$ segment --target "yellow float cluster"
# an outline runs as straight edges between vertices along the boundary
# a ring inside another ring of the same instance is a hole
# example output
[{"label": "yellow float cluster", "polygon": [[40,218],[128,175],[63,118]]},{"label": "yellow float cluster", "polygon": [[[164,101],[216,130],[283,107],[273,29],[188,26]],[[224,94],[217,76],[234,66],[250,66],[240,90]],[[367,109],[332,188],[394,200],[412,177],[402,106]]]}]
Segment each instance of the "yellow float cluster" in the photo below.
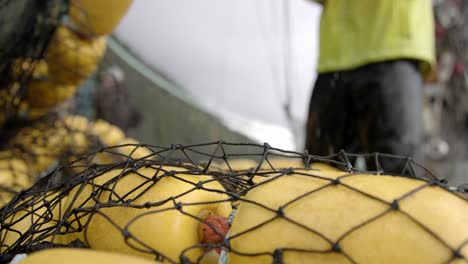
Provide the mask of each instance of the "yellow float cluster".
[{"label": "yellow float cluster", "polygon": [[[39,199],[34,206],[36,214],[9,227],[17,232],[0,232],[4,250],[18,244],[20,234],[32,239],[66,245],[79,239],[89,250],[64,250],[62,254],[81,254],[98,259],[96,249],[111,258],[124,254],[167,263],[180,263],[184,261],[204,263],[218,263],[220,255],[200,242],[200,225],[207,213],[232,219],[230,229],[220,247],[224,248],[227,263],[274,263],[280,260],[287,263],[467,263],[468,247],[466,241],[468,237],[468,201],[432,181],[406,177],[342,171],[326,163],[314,162],[309,166],[290,158],[270,158],[266,167],[260,163],[223,160],[229,164],[229,169],[220,168],[212,163],[209,170],[201,166],[192,166],[191,162],[169,164],[145,157],[110,168],[103,165],[75,177],[73,186],[45,191],[49,202]],[[250,164],[259,169],[253,172],[254,177],[261,176],[243,190],[235,190],[225,187],[225,180],[242,180],[253,175]],[[34,208],[24,208],[8,216],[9,224]],[[55,251],[31,254],[31,261]],[[54,206],[47,210],[41,208],[55,200]],[[34,225],[38,228],[28,236],[30,225]],[[40,240],[37,234],[46,234]],[[241,173],[250,170],[249,175]]]},{"label": "yellow float cluster", "polygon": [[[39,59],[25,58],[19,58],[11,64],[10,79],[14,81],[1,90],[0,105],[6,113],[0,113],[0,124],[4,123],[15,112],[21,116],[33,119],[46,115],[52,109],[73,97],[80,85],[95,72],[106,50],[106,38],[115,28],[130,7],[132,0],[110,1],[71,0],[68,13],[70,23],[58,25],[45,50],[44,58]],[[11,102],[15,99],[19,102]]]},{"label": "yellow float cluster", "polygon": [[[0,126],[8,122],[12,123],[20,120],[26,124],[13,124],[18,131],[10,132],[11,128],[4,128],[6,134],[0,155],[0,187],[3,191],[0,195],[0,205],[4,204],[17,192],[32,185],[40,175],[45,173],[59,162],[69,162],[66,156],[71,152],[73,157],[84,154],[96,147],[103,147],[120,144],[137,143],[134,139],[126,138],[121,130],[103,121],[92,123],[82,117],[68,116],[57,118],[49,118],[55,109],[74,96],[79,86],[95,72],[106,50],[106,39],[127,11],[132,1],[102,1],[70,0],[67,17],[71,24],[58,24],[45,50],[44,57],[40,59],[23,56],[17,58],[9,64],[9,83],[0,90],[0,107],[3,111],[0,115]],[[113,162],[118,156],[110,154],[102,154],[95,158],[99,162]],[[148,154],[140,148],[132,155],[139,156]],[[130,146],[115,151],[130,154]]]}]

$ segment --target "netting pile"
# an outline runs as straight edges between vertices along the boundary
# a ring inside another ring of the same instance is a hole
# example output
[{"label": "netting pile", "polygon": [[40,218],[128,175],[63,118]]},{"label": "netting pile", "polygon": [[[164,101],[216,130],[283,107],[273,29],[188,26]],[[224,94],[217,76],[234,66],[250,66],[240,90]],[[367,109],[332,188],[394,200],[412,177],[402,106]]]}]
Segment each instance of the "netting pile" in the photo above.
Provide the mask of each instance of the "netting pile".
[{"label": "netting pile", "polygon": [[[106,49],[106,39],[125,12],[131,1],[120,1],[121,8],[109,8],[109,2],[103,3],[100,9],[93,5],[94,1],[74,0],[67,1],[63,0],[40,1],[28,0],[0,0],[0,21],[2,25],[0,32],[0,188],[0,207],[21,190],[28,188],[40,178],[56,168],[60,164],[65,164],[80,157],[92,150],[112,145],[137,142],[128,137],[118,128],[101,120],[93,122],[79,116],[70,115],[69,111],[73,106],[73,98],[77,90],[96,70]],[[114,156],[101,157],[96,163],[119,161],[120,157]],[[67,177],[65,171],[60,174]],[[112,17],[111,21],[105,17]]]},{"label": "netting pile", "polygon": [[[0,136],[6,141],[16,130],[42,118],[49,119],[55,114],[65,115],[69,109],[73,108],[73,99],[78,89],[96,70],[105,52],[107,36],[111,32],[130,5],[131,1],[119,1],[118,8],[110,6],[110,2],[101,2],[94,7],[93,1],[79,0],[64,0],[42,1],[20,0],[16,1],[2,0],[0,4],[0,18],[2,25],[0,32],[0,95]],[[96,32],[97,28],[102,31]]]},{"label": "netting pile", "polygon": [[[412,160],[401,157],[380,154],[358,155],[343,153],[327,157],[319,157],[273,148],[268,145],[238,144],[218,142],[191,146],[174,145],[166,147],[129,144],[118,147],[100,149],[50,173],[29,189],[22,191],[0,210],[0,242],[1,262],[6,262],[16,254],[54,247],[81,247],[133,254],[169,263],[196,263],[219,257],[230,263],[384,263],[468,263],[468,204],[465,190],[449,187]],[[400,159],[406,164],[400,176],[391,176],[382,171],[360,171],[349,161],[359,157],[379,168],[384,159]],[[124,158],[119,162],[94,162],[105,155],[117,155]],[[66,170],[73,171],[75,175],[65,178],[60,176]],[[136,158],[130,155],[142,150],[147,154]],[[118,148],[126,148],[127,156]]]},{"label": "netting pile", "polygon": [[[120,129],[102,120],[91,122],[82,116],[69,116],[61,118],[54,116],[40,120],[20,129],[16,130],[14,135],[5,142],[3,147],[0,151],[0,195],[0,206],[4,205],[16,194],[22,190],[29,187],[39,179],[55,169],[61,164],[66,164],[83,156],[93,150],[108,146],[129,143],[138,143],[133,139],[126,137]],[[125,160],[124,156],[110,155],[101,155],[92,161],[95,163],[110,163]],[[61,177],[67,177],[75,173],[67,169],[60,172]],[[128,149],[120,148],[115,151],[121,151],[121,155],[131,155]],[[141,151],[132,155],[145,155]]]},{"label": "netting pile", "polygon": [[58,0],[49,1],[9,0],[0,0],[0,23],[2,26],[0,30],[0,113],[0,124],[11,123],[15,122],[21,115],[26,115],[29,107],[25,101],[30,80],[35,77],[39,62],[44,57],[47,46],[53,35],[55,29],[66,9],[64,1]]}]

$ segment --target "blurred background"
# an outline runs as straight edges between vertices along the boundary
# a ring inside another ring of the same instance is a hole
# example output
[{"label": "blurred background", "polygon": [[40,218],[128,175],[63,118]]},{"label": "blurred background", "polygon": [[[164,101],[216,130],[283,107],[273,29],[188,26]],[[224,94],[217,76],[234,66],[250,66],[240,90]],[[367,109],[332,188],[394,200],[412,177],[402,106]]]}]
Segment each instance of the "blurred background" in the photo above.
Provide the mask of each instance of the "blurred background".
[{"label": "blurred background", "polygon": [[[53,114],[58,117],[68,114],[83,116],[90,122],[104,120],[118,128],[127,136],[138,142],[166,146],[173,144],[194,144],[217,141],[267,143],[275,147],[303,152],[308,106],[316,73],[319,21],[321,6],[307,0],[274,1],[264,0],[198,0],[124,1],[124,11],[110,32],[87,35],[70,11],[74,1],[46,1],[42,3],[24,0],[0,0],[0,21],[1,67],[4,116],[2,120],[1,138],[3,146],[19,145],[12,138],[21,130],[48,115],[30,106],[24,106],[21,102],[30,86],[30,79],[40,79],[37,66],[44,57],[48,63],[65,58],[77,61],[83,60],[83,51],[100,49],[94,61],[95,67],[74,83],[73,95],[53,107]],[[463,0],[433,0],[436,23],[438,70],[438,80],[425,88],[424,122],[425,126],[425,166],[457,185],[467,182],[468,160],[468,88],[466,64],[468,53],[466,48],[468,7]],[[57,25],[62,25],[76,33],[78,42],[84,39],[83,43],[66,49],[79,55],[56,52],[57,57],[51,58]],[[35,63],[21,63],[19,69],[27,73],[12,78],[18,59],[28,57]],[[57,85],[67,84],[54,77]],[[105,44],[99,44],[101,36],[105,37]],[[18,94],[20,99],[14,100],[11,94]],[[51,162],[46,168],[51,168],[58,162]],[[118,8],[109,3],[108,9]],[[40,98],[37,92],[33,97]]]},{"label": "blurred background", "polygon": [[[168,129],[172,137],[167,138],[162,127],[170,126],[169,121],[155,119],[156,114],[166,112],[167,106],[154,97],[162,97],[158,93],[162,90],[181,100],[182,108],[160,116],[172,118],[202,119],[209,116],[219,121],[224,128],[256,142],[267,142],[278,147],[289,149],[301,149],[304,125],[312,86],[315,76],[314,68],[317,60],[319,5],[304,0],[282,1],[257,0],[227,1],[207,0],[194,2],[165,0],[161,1],[135,1],[115,31],[109,45],[110,49],[104,60],[106,65],[131,66],[124,69],[126,77],[124,85],[143,112],[149,114],[134,133],[146,142],[172,142],[189,143],[220,139],[231,140],[230,136],[207,133],[207,127],[202,125],[200,138],[191,131],[191,136],[183,137],[172,129]],[[135,72],[152,81],[152,87],[141,85]],[[189,114],[183,112],[185,107],[193,107],[202,112]],[[154,104],[148,102],[150,97]]]},{"label": "blurred background", "polygon": [[[144,142],[169,144],[175,142],[192,143],[216,140],[266,142],[276,147],[299,151],[304,151],[304,133],[309,101],[316,76],[316,64],[318,57],[318,32],[321,6],[311,1],[302,0],[280,1],[256,0],[231,1],[207,0],[194,2],[161,0],[163,1],[135,1],[113,34],[101,71],[113,64],[124,69],[126,77],[123,81],[134,103],[140,107],[144,120],[131,133]],[[425,124],[427,166],[457,183],[466,181],[468,143],[466,139],[468,130],[467,75],[464,65],[468,55],[466,47],[468,32],[466,25],[468,10],[464,2],[455,0],[434,1],[434,13],[436,21],[437,53],[439,68],[438,81],[426,86]],[[143,86],[139,75],[150,82]],[[192,122],[189,131],[179,125],[185,126]],[[174,120],[188,119],[182,123]]]}]

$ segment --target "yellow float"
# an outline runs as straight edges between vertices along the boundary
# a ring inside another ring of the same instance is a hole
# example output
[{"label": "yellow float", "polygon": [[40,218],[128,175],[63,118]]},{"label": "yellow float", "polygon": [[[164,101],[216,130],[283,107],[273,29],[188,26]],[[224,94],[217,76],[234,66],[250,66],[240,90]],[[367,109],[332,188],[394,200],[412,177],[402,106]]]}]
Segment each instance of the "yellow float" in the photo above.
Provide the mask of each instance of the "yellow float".
[{"label": "yellow float", "polygon": [[73,97],[77,90],[77,86],[73,85],[64,85],[58,84],[52,80],[33,80],[28,83],[28,87],[26,91],[25,98],[29,105],[32,109],[49,110],[54,107],[60,104]]},{"label": "yellow float", "polygon": [[10,144],[12,148],[16,148],[20,152],[27,162],[31,170],[37,175],[45,171],[53,165],[70,143],[69,131],[64,123],[60,120],[56,120],[52,122],[38,122],[32,126],[20,130],[11,141]]},{"label": "yellow float", "polygon": [[78,85],[92,74],[96,70],[99,63],[106,50],[106,37],[100,37],[89,39],[82,38],[76,34],[76,33],[64,26],[58,26],[54,35],[47,48],[46,55],[46,59],[48,66],[49,73],[54,82],[58,84]]},{"label": "yellow float", "polygon": [[33,79],[39,79],[48,78],[48,66],[46,61],[42,59],[40,60],[34,60],[30,58],[23,58],[19,59],[16,59],[11,66],[11,78],[17,80],[24,76],[29,75]]},{"label": "yellow float", "polygon": [[[130,138],[126,138],[124,133],[117,127],[110,124],[102,120],[94,122],[90,122],[84,117],[76,115],[69,115],[62,119],[56,120],[52,122],[38,122],[32,126],[20,130],[11,141],[10,145],[20,149],[19,150],[32,170],[37,174],[41,173],[45,171],[56,163],[66,151],[70,152],[72,159],[76,159],[95,148],[129,144],[138,144],[136,140]],[[103,164],[107,164],[119,161],[125,160],[124,157],[129,157],[135,159],[146,157],[150,157],[152,153],[148,148],[130,145],[112,148],[105,152],[97,153],[93,160],[94,163]]]},{"label": "yellow float", "polygon": [[284,263],[449,263],[468,263],[468,202],[460,197],[440,187],[431,185],[424,181],[402,177],[378,175],[358,174],[347,176],[347,172],[298,170],[296,174],[286,175],[269,178],[248,192],[243,198],[248,201],[241,202],[230,231],[230,243],[232,251],[228,255],[229,263],[272,263],[274,255],[281,256]]},{"label": "yellow float", "polygon": [[71,264],[157,264],[162,262],[155,261],[128,255],[90,250],[88,249],[54,248],[56,249],[50,249],[39,251],[27,256],[18,263],[21,264],[60,264],[64,263]]},{"label": "yellow float", "polygon": [[[132,254],[150,258],[154,258],[158,253],[167,260],[178,261],[181,253],[193,262],[202,257],[204,263],[217,263],[217,255],[212,250],[207,253],[201,248],[193,248],[185,252],[183,250],[201,244],[204,239],[202,235],[203,223],[199,220],[217,216],[227,218],[232,210],[228,195],[223,193],[223,187],[210,176],[192,175],[182,167],[162,167],[155,165],[151,167],[144,167],[135,172],[124,172],[120,169],[107,172],[92,179],[87,183],[74,187],[69,194],[65,208],[70,212],[79,208],[80,213],[70,215],[71,228],[62,228],[61,231],[66,234],[57,237],[57,243],[67,244],[77,238],[93,249]],[[209,190],[194,188],[198,184],[204,188]],[[179,204],[184,204],[181,208],[177,209]],[[125,201],[132,201],[128,205]],[[166,175],[173,173],[176,175]]]},{"label": "yellow float", "polygon": [[111,34],[115,28],[126,13],[133,1],[134,0],[101,0],[97,1],[91,0],[71,0],[70,3],[69,15],[74,26],[80,33],[91,37]]},{"label": "yellow float", "polygon": [[101,140],[105,145],[109,146],[113,146],[117,145],[125,139],[125,135],[123,131],[119,128],[117,126],[113,125],[110,123],[103,120],[96,120],[92,125],[91,130],[92,128],[92,133],[97,134],[95,135],[100,135]]}]

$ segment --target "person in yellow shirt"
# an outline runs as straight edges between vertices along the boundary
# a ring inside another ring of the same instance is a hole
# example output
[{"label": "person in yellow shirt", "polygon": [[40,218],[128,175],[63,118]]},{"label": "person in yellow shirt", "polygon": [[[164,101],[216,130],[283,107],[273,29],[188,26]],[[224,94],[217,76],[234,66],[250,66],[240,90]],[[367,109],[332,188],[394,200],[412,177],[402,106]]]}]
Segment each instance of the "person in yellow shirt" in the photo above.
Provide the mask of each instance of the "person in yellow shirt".
[{"label": "person in yellow shirt", "polygon": [[[318,77],[315,83],[310,102],[306,136],[306,147],[310,154],[319,155],[328,155],[343,150],[353,153],[371,153],[376,152],[411,157],[418,162],[422,162],[422,143],[423,139],[422,116],[423,86],[424,78],[429,76],[434,67],[435,56],[434,21],[431,0],[313,0],[322,4],[323,8],[320,23],[320,49],[318,67]],[[381,158],[380,163],[384,172],[399,174],[403,173],[404,161]]]}]

